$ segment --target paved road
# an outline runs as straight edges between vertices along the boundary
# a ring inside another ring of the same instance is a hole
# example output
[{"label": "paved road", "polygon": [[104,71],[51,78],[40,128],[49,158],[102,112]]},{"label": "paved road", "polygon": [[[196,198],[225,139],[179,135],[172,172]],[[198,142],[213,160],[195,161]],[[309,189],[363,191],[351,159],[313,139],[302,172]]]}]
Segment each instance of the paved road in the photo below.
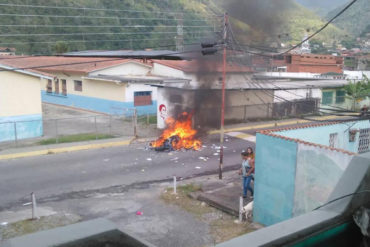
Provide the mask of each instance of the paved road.
[{"label": "paved road", "polygon": [[[156,152],[145,148],[146,144],[135,144],[128,146],[50,155],[4,161],[0,161],[0,210],[9,209],[29,201],[29,193],[35,192],[40,201],[57,200],[72,198],[77,195],[82,196],[93,191],[104,190],[111,192],[118,190],[123,190],[128,186],[136,186],[158,180],[171,179],[174,175],[185,178],[211,172],[217,171],[219,162],[217,152],[219,136],[213,135],[206,138],[202,151]],[[224,157],[225,168],[235,166],[240,163],[240,151],[253,144],[239,138],[228,137],[225,142]]]}]

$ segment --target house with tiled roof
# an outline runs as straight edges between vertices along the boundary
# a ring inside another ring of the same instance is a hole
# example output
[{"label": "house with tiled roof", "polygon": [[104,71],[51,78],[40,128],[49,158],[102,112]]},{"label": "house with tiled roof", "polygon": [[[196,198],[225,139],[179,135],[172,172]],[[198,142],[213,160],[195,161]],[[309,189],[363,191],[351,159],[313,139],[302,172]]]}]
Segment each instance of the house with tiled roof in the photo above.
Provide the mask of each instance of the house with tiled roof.
[{"label": "house with tiled roof", "polygon": [[183,82],[183,80],[167,76],[155,76],[151,75],[152,65],[149,61],[137,59],[106,58],[86,57],[33,56],[23,57],[14,57],[0,60],[0,64],[4,64],[22,69],[31,69],[39,71],[41,73],[48,73],[53,75],[53,79],[45,82],[41,85],[41,92],[43,102],[69,106],[112,114],[132,113],[131,109],[136,108],[139,114],[156,114],[156,88],[147,85],[148,83],[157,84]]},{"label": "house with tiled roof", "polygon": [[45,83],[49,80],[53,80],[53,76],[47,73],[37,71],[30,69],[19,69],[14,67],[1,64],[3,60],[0,60],[0,142],[9,141],[16,141],[21,139],[37,137],[43,135],[43,124],[40,89],[41,91],[40,82]]},{"label": "house with tiled roof", "polygon": [[361,121],[333,122],[316,124],[291,128],[268,130],[260,131],[256,136],[255,184],[254,209],[254,221],[267,225],[271,225],[306,213],[326,202],[353,157],[358,154],[370,151],[370,124],[368,120]]}]

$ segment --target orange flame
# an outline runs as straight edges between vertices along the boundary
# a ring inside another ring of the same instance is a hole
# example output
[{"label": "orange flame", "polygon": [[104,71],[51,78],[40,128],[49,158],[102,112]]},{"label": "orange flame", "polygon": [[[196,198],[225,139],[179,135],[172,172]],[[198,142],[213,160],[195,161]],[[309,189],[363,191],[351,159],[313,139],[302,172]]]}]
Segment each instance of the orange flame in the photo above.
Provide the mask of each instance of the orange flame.
[{"label": "orange flame", "polygon": [[183,112],[176,121],[173,117],[167,117],[166,122],[167,128],[163,131],[161,135],[157,140],[152,142],[151,145],[153,147],[158,147],[162,146],[167,139],[171,137],[177,136],[179,138],[171,143],[172,147],[176,150],[183,149],[181,148],[198,150],[202,147],[202,142],[194,137],[198,132],[192,128],[192,114],[186,113],[188,112]]}]

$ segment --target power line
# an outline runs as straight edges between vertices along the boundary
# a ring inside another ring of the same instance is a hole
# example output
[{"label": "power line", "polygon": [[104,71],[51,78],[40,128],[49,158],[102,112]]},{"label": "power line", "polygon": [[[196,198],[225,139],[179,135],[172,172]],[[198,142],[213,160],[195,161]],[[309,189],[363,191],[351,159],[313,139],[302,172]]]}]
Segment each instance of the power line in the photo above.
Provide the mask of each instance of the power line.
[{"label": "power line", "polygon": [[206,22],[205,20],[201,19],[188,19],[172,18],[174,19],[167,18],[147,17],[128,17],[108,16],[86,16],[76,15],[72,16],[62,15],[47,15],[27,14],[8,14],[0,13],[0,16],[24,17],[34,17],[55,18],[71,18],[100,19],[124,20],[153,20],[176,21],[183,20],[189,22]]},{"label": "power line", "polygon": [[[85,43],[104,42],[116,42],[135,41],[155,41],[153,40],[163,41],[174,40],[174,37],[166,39],[160,38],[140,39],[112,39],[92,40],[66,40],[46,41],[42,41],[22,42],[18,42],[2,43],[1,41],[0,45],[16,45],[35,44],[54,44],[58,42],[73,43]],[[191,39],[199,39],[206,38],[206,36],[200,36],[196,37],[192,37]]]},{"label": "power line", "polygon": [[[62,6],[54,6],[40,5],[18,4],[0,3],[0,6],[15,7],[37,8],[56,9],[65,9],[80,10],[87,11],[85,10],[97,11],[118,12],[139,13],[158,13],[175,15],[178,14],[184,14],[183,12],[165,11],[145,11],[141,10],[125,9],[126,10],[120,9],[114,9],[98,8],[82,7]],[[213,15],[213,18],[217,17],[221,16]]]},{"label": "power line", "polygon": [[[149,25],[99,25],[50,25],[30,24],[18,24],[12,25],[4,24],[0,24],[0,27],[25,27],[29,28],[35,27],[33,28],[46,27],[69,28],[146,28],[150,27],[163,28],[176,28],[177,26],[178,25],[167,26],[155,25],[157,26]],[[212,28],[209,26],[203,26],[191,25],[189,26],[183,26],[181,27],[188,28]]]},{"label": "power line", "polygon": [[[33,34],[34,33],[26,34],[0,34],[0,37],[15,37],[34,36],[72,36],[77,35],[81,36],[100,35],[140,35],[147,34],[145,35],[154,34],[177,34],[177,32],[124,32],[122,33],[49,33],[41,34],[43,33]],[[198,31],[188,32],[184,31],[191,34],[198,33],[214,33],[214,31]]]}]

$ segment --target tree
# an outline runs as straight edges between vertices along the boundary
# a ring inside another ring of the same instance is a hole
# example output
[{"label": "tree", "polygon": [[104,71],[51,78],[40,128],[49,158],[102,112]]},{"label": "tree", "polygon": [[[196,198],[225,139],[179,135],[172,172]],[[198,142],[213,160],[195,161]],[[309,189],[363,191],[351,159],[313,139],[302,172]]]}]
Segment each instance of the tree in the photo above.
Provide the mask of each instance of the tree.
[{"label": "tree", "polygon": [[69,48],[67,43],[62,41],[57,41],[59,42],[56,42],[54,49],[57,54],[60,54],[68,52]]},{"label": "tree", "polygon": [[356,103],[357,103],[370,96],[370,82],[369,78],[364,75],[363,74],[364,78],[362,80],[358,81],[353,80],[348,82],[350,83],[343,87],[345,91],[347,96],[345,97],[352,101],[352,110],[356,110]]}]

